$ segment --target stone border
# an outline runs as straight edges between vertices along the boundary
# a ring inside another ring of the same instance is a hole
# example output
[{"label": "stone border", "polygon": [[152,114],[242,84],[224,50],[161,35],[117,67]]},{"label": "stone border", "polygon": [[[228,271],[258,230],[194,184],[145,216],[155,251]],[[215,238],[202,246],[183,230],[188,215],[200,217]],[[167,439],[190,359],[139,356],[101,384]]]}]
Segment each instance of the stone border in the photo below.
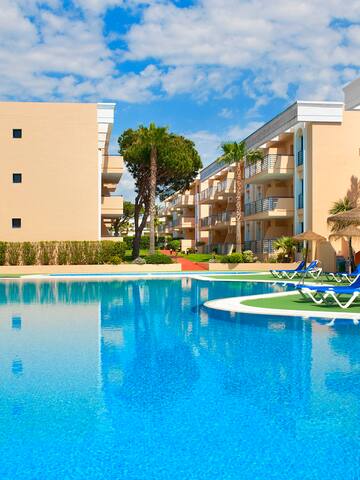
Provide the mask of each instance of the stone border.
[{"label": "stone border", "polygon": [[291,291],[289,292],[285,292],[246,296],[235,297],[213,300],[205,302],[204,305],[206,308],[237,313],[244,313],[262,315],[286,316],[308,318],[312,317],[321,318],[327,318],[332,320],[339,319],[351,319],[357,325],[360,321],[360,313],[334,312],[320,312],[305,310],[296,310],[281,309],[257,307],[245,305],[241,302],[265,298],[274,298],[278,297],[298,294],[298,292]]}]

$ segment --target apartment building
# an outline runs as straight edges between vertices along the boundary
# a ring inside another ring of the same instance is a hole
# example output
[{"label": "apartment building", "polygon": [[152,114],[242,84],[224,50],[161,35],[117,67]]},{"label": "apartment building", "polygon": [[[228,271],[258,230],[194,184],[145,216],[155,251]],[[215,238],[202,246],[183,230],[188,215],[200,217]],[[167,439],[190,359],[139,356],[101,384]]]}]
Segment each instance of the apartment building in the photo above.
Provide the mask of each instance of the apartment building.
[{"label": "apartment building", "polygon": [[0,142],[2,149],[0,168],[0,189],[1,193],[0,212],[0,240],[7,241],[76,240],[95,240],[111,235],[109,228],[113,219],[122,214],[123,197],[113,195],[123,173],[123,161],[121,157],[107,154],[114,117],[115,104],[107,103],[90,104],[74,103],[62,103],[0,102]]},{"label": "apartment building", "polygon": [[197,194],[198,192],[199,180],[194,181],[189,190],[180,193],[176,193],[166,199],[160,213],[161,222],[159,228],[159,235],[170,235],[175,239],[179,239],[181,242],[181,250],[184,251],[191,248],[195,248],[196,242],[196,233],[198,230],[196,227],[196,220],[199,216],[198,211],[198,206],[196,200]]},{"label": "apartment building", "polygon": [[[297,101],[247,137],[245,141],[249,149],[261,149],[264,154],[263,159],[254,164],[245,164],[243,172],[244,186],[243,211],[243,248],[251,250],[261,258],[267,258],[274,250],[274,241],[281,236],[291,236],[307,230],[312,230],[328,239],[330,232],[327,222],[329,211],[335,201],[360,190],[360,78],[344,89],[345,103],[337,102]],[[200,234],[207,241],[203,251],[217,250],[220,254],[232,251],[235,241],[235,197],[234,166],[227,166],[215,161],[200,172],[194,209],[199,211],[199,218],[195,218],[194,240],[198,239]],[[346,255],[347,241],[330,241],[318,245],[316,254],[321,257],[326,268],[335,268],[335,255]],[[171,201],[177,202],[175,194]]]}]

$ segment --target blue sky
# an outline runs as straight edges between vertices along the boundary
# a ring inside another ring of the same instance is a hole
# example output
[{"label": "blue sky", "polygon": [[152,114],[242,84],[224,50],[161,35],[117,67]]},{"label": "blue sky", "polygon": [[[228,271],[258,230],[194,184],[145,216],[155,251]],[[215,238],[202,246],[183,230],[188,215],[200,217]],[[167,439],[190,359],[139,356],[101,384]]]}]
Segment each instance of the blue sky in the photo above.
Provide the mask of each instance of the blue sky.
[{"label": "blue sky", "polygon": [[[216,158],[221,141],[242,138],[296,99],[309,100],[342,100],[342,86],[360,74],[360,0],[305,0],[204,0],[200,1],[74,0],[0,0],[2,11],[0,19],[0,96],[1,100],[80,101],[115,101],[117,105],[112,151],[116,151],[116,137],[123,129],[151,122],[169,126],[172,131],[186,135],[194,140],[206,165]],[[130,177],[126,174],[120,187],[126,197],[131,198],[133,189]]]}]

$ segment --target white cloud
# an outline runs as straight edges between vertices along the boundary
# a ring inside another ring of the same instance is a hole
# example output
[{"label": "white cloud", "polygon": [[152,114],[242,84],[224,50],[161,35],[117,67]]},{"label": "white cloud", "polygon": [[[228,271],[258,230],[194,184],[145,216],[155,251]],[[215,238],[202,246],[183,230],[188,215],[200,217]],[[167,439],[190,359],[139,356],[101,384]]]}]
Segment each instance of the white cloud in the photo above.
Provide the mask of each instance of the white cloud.
[{"label": "white cloud", "polygon": [[229,119],[233,118],[234,114],[232,110],[228,108],[222,108],[220,112],[217,114],[222,118]]},{"label": "white cloud", "polygon": [[200,154],[204,166],[206,166],[221,155],[221,144],[226,141],[240,141],[246,138],[250,134],[261,126],[262,122],[255,122],[251,121],[246,125],[242,126],[234,124],[221,133],[217,133],[201,130],[194,132],[187,133],[184,135],[193,140]]},{"label": "white cloud", "polygon": [[[126,37],[128,44],[127,58],[135,60],[156,59],[164,66],[171,67],[171,72],[166,78],[165,90],[170,93],[178,91],[187,92],[201,88],[216,89],[209,85],[209,78],[203,73],[211,67],[213,73],[226,70],[227,74],[220,74],[216,86],[217,91],[221,91],[221,84],[228,82],[228,75],[238,79],[248,69],[255,77],[246,87],[253,96],[260,96],[263,103],[274,97],[287,97],[289,85],[299,85],[299,95],[310,98],[341,98],[341,86],[344,82],[341,67],[355,66],[354,75],[359,71],[360,64],[359,55],[359,26],[347,26],[346,22],[360,22],[360,2],[356,0],[347,0],[345,9],[343,0],[309,0],[305,1],[281,0],[202,0],[187,8],[180,8],[169,2],[158,2],[145,9],[142,22],[132,26]],[[342,19],[336,24],[331,23],[338,18]],[[197,74],[194,80],[194,70]]]}]

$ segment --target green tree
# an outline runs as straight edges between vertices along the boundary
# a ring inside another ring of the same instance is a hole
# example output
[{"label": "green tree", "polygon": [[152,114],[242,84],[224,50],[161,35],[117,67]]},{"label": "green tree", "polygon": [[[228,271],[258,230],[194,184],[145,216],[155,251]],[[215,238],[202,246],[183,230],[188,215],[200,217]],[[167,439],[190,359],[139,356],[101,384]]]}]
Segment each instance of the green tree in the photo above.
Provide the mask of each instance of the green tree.
[{"label": "green tree", "polygon": [[[150,252],[155,251],[156,195],[162,199],[176,191],[186,190],[194,179],[202,166],[201,160],[193,142],[181,136],[170,133],[167,128],[156,126],[152,123],[149,127],[140,126],[137,130],[127,129],[119,139],[120,152],[124,157],[125,164],[135,180],[135,188],[136,192],[134,218],[135,233],[133,247],[133,258],[138,256],[141,235],[150,213]],[[140,212],[143,208],[143,214],[140,221]]]},{"label": "green tree", "polygon": [[129,228],[129,222],[134,216],[135,209],[135,205],[132,202],[128,201],[124,201],[123,206],[123,212],[121,216],[117,218],[112,221],[112,228],[113,226],[115,236],[119,236],[123,231]]},{"label": "green tree", "polygon": [[[347,195],[342,199],[337,200],[339,201],[334,202],[332,207],[330,208],[329,212],[331,215],[335,215],[339,213],[352,210],[356,205]],[[335,233],[343,229],[349,225],[348,222],[338,221],[332,223],[331,227],[331,231]],[[350,267],[352,272],[355,268],[355,264],[354,251],[352,245],[352,240],[350,236],[348,243],[349,247]]]},{"label": "green tree", "polygon": [[250,164],[262,159],[263,159],[263,151],[256,149],[248,149],[245,141],[239,142],[226,142],[221,145],[222,150],[222,154],[218,161],[229,165],[231,164],[235,164],[236,203],[236,253],[242,253],[242,236],[241,232],[242,222],[242,206],[243,188],[244,182],[242,172],[245,161]]},{"label": "green tree", "polygon": [[284,236],[279,238],[274,242],[274,249],[278,252],[279,252],[281,257],[283,260],[287,259],[290,261],[294,258],[294,254],[296,247],[296,241],[291,237]]},{"label": "green tree", "polygon": [[[337,214],[341,212],[352,210],[355,206],[349,198],[349,197],[346,196],[342,199],[337,200],[339,201],[334,202],[332,207],[330,208],[329,213],[329,214],[333,215]],[[335,222],[332,227],[332,231],[335,231],[343,228],[347,226],[340,222]]]}]

